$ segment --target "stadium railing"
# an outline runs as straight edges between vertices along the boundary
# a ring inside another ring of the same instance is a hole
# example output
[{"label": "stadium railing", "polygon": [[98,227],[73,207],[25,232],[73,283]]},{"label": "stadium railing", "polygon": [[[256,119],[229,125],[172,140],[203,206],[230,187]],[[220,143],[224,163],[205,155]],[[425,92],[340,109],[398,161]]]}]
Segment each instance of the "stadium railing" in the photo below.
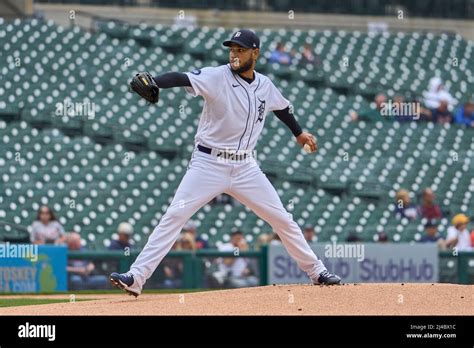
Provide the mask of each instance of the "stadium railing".
[{"label": "stadium railing", "polygon": [[[205,273],[204,267],[205,261],[215,260],[221,258],[225,258],[236,257],[256,260],[258,264],[257,273],[260,285],[267,285],[267,248],[263,246],[261,250],[241,251],[237,253],[232,251],[221,251],[213,249],[205,249],[193,251],[171,251],[164,259],[181,259],[183,265],[182,288],[203,288],[205,284],[203,277]],[[68,251],[68,258],[78,260],[88,260],[98,262],[112,262],[117,268],[112,270],[109,267],[108,270],[122,273],[127,272],[138,255],[139,251],[132,251],[126,254],[122,251]]]}]

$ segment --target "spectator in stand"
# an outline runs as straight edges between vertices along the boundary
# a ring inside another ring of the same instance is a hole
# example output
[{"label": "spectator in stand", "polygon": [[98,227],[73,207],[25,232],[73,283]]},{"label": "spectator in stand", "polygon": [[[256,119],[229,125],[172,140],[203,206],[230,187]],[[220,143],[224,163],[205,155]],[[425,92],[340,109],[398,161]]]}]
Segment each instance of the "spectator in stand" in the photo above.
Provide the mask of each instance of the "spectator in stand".
[{"label": "spectator in stand", "polygon": [[382,232],[377,233],[377,242],[380,243],[387,243],[389,242],[388,237],[386,233],[382,231]]},{"label": "spectator in stand", "polygon": [[435,203],[435,194],[431,188],[425,188],[422,193],[422,200],[421,204],[418,209],[418,213],[421,218],[425,218],[431,220],[435,219],[439,221],[442,217],[441,207]]},{"label": "spectator in stand", "polygon": [[416,207],[412,205],[408,190],[400,189],[396,194],[396,199],[395,206],[396,204],[395,213],[398,219],[406,218],[410,220],[415,220],[417,217],[417,212]]},{"label": "spectator in stand", "polygon": [[438,77],[433,77],[429,82],[428,91],[425,91],[424,94],[425,101],[424,103],[429,109],[433,110],[438,109],[443,100],[447,105],[447,110],[453,111],[456,101],[448,91],[444,88],[442,80]]},{"label": "spectator in stand", "polygon": [[65,232],[63,226],[58,222],[54,213],[51,208],[45,206],[41,206],[37,213],[36,221],[34,221],[31,227],[31,242],[34,244],[63,244],[65,241]]},{"label": "spectator in stand", "polygon": [[456,110],[455,115],[454,121],[456,124],[460,124],[470,128],[474,128],[474,102],[468,102],[463,105],[462,105]]},{"label": "spectator in stand", "polygon": [[[254,286],[258,285],[258,279],[255,274],[252,264],[249,259],[241,257],[226,257],[218,261],[219,269],[214,275],[216,279],[221,279],[220,282],[224,285],[232,288],[236,288]],[[231,251],[235,253],[236,251],[240,252],[248,250],[248,246],[245,240],[243,232],[239,230],[233,230],[231,233],[231,238],[230,243],[225,244],[220,247],[220,251]]]},{"label": "spectator in stand", "polygon": [[189,232],[186,232],[182,234],[180,238],[180,244],[181,250],[196,251],[197,249],[196,241],[195,238],[194,234],[193,234]]},{"label": "spectator in stand", "polygon": [[127,249],[129,252],[132,247],[132,245],[130,241],[131,235],[134,233],[133,228],[131,224],[127,222],[123,222],[119,224],[117,232],[118,234],[118,239],[116,240],[112,240],[110,246],[109,245],[109,250],[121,250],[123,251]]},{"label": "spectator in stand", "polygon": [[231,196],[224,193],[218,195],[211,201],[211,205],[221,204],[222,205],[229,204],[233,206],[235,203],[234,199]]},{"label": "spectator in stand", "polygon": [[198,235],[197,230],[197,224],[194,220],[189,220],[185,225],[183,228],[183,233],[190,233],[193,237],[195,242],[196,248],[197,249],[204,249],[208,248],[208,242]]},{"label": "spectator in stand", "polygon": [[[163,287],[169,289],[180,288],[182,287],[183,265],[182,259],[178,257],[172,257],[166,256],[162,262],[163,278]],[[175,243],[172,247],[172,250],[175,251],[183,250],[182,243],[183,237],[180,237]],[[192,243],[190,242],[192,250]]]},{"label": "spectator in stand", "polygon": [[300,63],[302,65],[315,65],[316,63],[316,58],[310,45],[306,43],[307,44],[304,44],[301,58]]},{"label": "spectator in stand", "polygon": [[453,217],[452,222],[452,226],[449,227],[447,233],[446,244],[448,248],[455,248],[459,251],[471,249],[471,243],[470,236],[469,232],[467,228],[467,224],[469,223],[469,219],[466,215],[462,214],[458,214]]},{"label": "spectator in stand", "polygon": [[[69,258],[67,264],[68,281],[70,290],[100,289],[104,289],[108,288],[109,281],[105,275],[94,275],[95,265],[89,260]],[[66,235],[66,243],[69,251],[82,251],[84,250],[81,245],[81,238],[79,234],[75,232],[71,232]]]},{"label": "spectator in stand", "polygon": [[415,106],[416,102],[415,101],[411,102],[407,102],[407,101],[403,95],[397,95],[393,98],[391,115],[392,115],[394,120],[401,122],[412,121],[418,121],[421,117],[421,107],[419,111]]},{"label": "spectator in stand", "polygon": [[429,220],[425,225],[425,231],[424,235],[420,238],[419,242],[422,243],[437,243],[439,248],[441,249],[445,249],[446,245],[444,239],[439,235],[438,231],[438,227],[435,221],[431,221]]},{"label": "spectator in stand", "polygon": [[420,108],[420,111],[419,120],[429,122],[433,121],[432,120],[432,110],[426,107],[421,99],[415,96],[413,98],[413,102],[419,104]]},{"label": "spectator in stand", "polygon": [[273,237],[272,233],[263,233],[259,235],[257,239],[257,243],[255,245],[255,249],[257,250],[261,250],[262,247],[270,244]]},{"label": "spectator in stand", "polygon": [[412,119],[411,115],[406,114],[403,104],[405,103],[405,99],[402,95],[397,95],[393,97],[392,106],[392,108],[390,116],[392,116],[394,120],[396,120],[400,122],[408,121],[412,120]]},{"label": "spectator in stand", "polygon": [[443,100],[441,100],[438,107],[435,109],[433,109],[432,114],[433,122],[440,124],[448,123],[452,123],[453,121],[453,117],[452,113],[448,110],[448,105],[447,101]]},{"label": "spectator in stand", "polygon": [[286,52],[283,43],[279,42],[280,43],[277,43],[276,49],[272,52],[269,59],[269,63],[277,63],[283,65],[290,65],[292,61],[292,57],[293,58],[291,54]]},{"label": "spectator in stand", "polygon": [[317,241],[317,237],[316,239],[314,228],[313,225],[309,224],[306,224],[304,227],[303,232],[305,240],[309,243],[312,243]]},{"label": "spectator in stand", "polygon": [[385,117],[381,115],[381,111],[387,102],[387,98],[384,94],[380,93],[375,96],[374,100],[374,104],[369,107],[368,109],[364,109],[359,112],[353,111],[350,114],[351,119],[353,122],[360,121],[374,122],[388,120],[390,117]]},{"label": "spectator in stand", "polygon": [[[174,288],[182,288],[182,280],[184,267],[183,262],[181,258],[170,257],[166,257],[162,262],[163,268],[163,274],[164,278],[163,283],[163,287],[171,289]],[[180,237],[177,242],[173,245],[172,250],[196,251],[196,243],[195,238],[193,234],[189,232],[184,232]]]}]

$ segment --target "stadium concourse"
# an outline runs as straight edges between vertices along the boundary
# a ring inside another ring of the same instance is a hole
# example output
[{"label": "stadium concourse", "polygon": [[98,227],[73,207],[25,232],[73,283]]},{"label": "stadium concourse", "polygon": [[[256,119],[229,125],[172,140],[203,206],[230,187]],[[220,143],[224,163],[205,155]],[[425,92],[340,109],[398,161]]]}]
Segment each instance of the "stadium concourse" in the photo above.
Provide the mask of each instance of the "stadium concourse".
[{"label": "stadium concourse", "polygon": [[[48,205],[54,209],[65,229],[80,232],[88,248],[100,250],[108,247],[119,223],[127,220],[135,226],[134,241],[141,247],[167,207],[182,176],[193,149],[193,139],[203,102],[186,95],[183,89],[165,90],[158,105],[147,105],[128,90],[127,83],[136,72],[147,70],[155,74],[170,71],[189,71],[196,67],[226,64],[228,56],[221,42],[230,35],[232,29],[202,27],[193,29],[174,26],[132,26],[114,22],[102,22],[96,32],[86,32],[78,27],[64,28],[49,21],[26,19],[7,22],[0,19],[1,70],[0,103],[0,173],[4,193],[0,198],[0,219],[25,227],[31,224],[40,205]],[[401,187],[416,193],[431,186],[446,213],[438,229],[444,235],[454,213],[466,213],[474,204],[473,129],[453,124],[440,125],[422,121],[400,122],[385,120],[352,122],[348,116],[351,110],[367,109],[374,95],[382,91],[392,98],[397,94],[420,100],[431,76],[439,75],[458,102],[471,100],[474,92],[472,56],[473,44],[458,35],[422,33],[370,33],[342,31],[258,30],[264,48],[256,68],[275,80],[295,107],[295,116],[318,137],[320,149],[316,155],[305,155],[286,128],[271,115],[257,147],[258,159],[299,225],[314,223],[319,241],[343,241],[353,232],[363,241],[377,241],[377,232],[385,232],[392,243],[420,240],[425,220],[395,219],[395,194]],[[237,227],[245,231],[248,242],[253,245],[260,234],[272,229],[245,207],[226,204],[208,204],[195,215],[200,234],[212,247],[228,241],[231,228]],[[324,58],[319,67],[268,64],[269,55],[278,41],[298,49],[306,43],[314,47],[317,55]],[[448,68],[450,56],[459,58],[457,68]],[[352,68],[342,63],[342,57],[350,57]],[[3,233],[13,233],[14,229],[6,225]]]}]

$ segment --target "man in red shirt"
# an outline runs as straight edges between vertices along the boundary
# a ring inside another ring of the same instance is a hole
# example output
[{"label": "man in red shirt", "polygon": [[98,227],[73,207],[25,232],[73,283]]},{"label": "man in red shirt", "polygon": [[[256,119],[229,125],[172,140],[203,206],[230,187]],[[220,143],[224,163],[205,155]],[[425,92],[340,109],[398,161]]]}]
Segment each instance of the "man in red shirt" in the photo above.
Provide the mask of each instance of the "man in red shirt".
[{"label": "man in red shirt", "polygon": [[435,194],[431,188],[424,188],[422,195],[422,200],[421,204],[418,209],[419,211],[419,215],[423,218],[430,220],[440,220],[442,217],[442,213],[439,205],[435,204]]}]

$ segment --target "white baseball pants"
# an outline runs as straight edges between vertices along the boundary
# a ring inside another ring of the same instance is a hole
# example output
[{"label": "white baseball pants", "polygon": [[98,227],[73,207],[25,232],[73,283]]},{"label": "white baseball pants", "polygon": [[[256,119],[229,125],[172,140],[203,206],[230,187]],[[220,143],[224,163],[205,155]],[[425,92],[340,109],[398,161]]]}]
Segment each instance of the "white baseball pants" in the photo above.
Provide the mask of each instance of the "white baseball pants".
[{"label": "white baseball pants", "polygon": [[219,159],[215,156],[195,150],[185,174],[169,207],[150,236],[145,246],[131,267],[130,271],[134,276],[136,283],[142,288],[146,281],[150,277],[176,241],[185,223],[202,207],[219,194],[225,193],[233,197],[248,207],[258,216],[269,224],[278,235],[290,255],[304,272],[313,280],[317,280],[319,274],[326,269],[321,260],[319,260],[305,240],[301,230],[290,214],[285,209],[276,191],[272,185],[253,158],[237,161]]}]

